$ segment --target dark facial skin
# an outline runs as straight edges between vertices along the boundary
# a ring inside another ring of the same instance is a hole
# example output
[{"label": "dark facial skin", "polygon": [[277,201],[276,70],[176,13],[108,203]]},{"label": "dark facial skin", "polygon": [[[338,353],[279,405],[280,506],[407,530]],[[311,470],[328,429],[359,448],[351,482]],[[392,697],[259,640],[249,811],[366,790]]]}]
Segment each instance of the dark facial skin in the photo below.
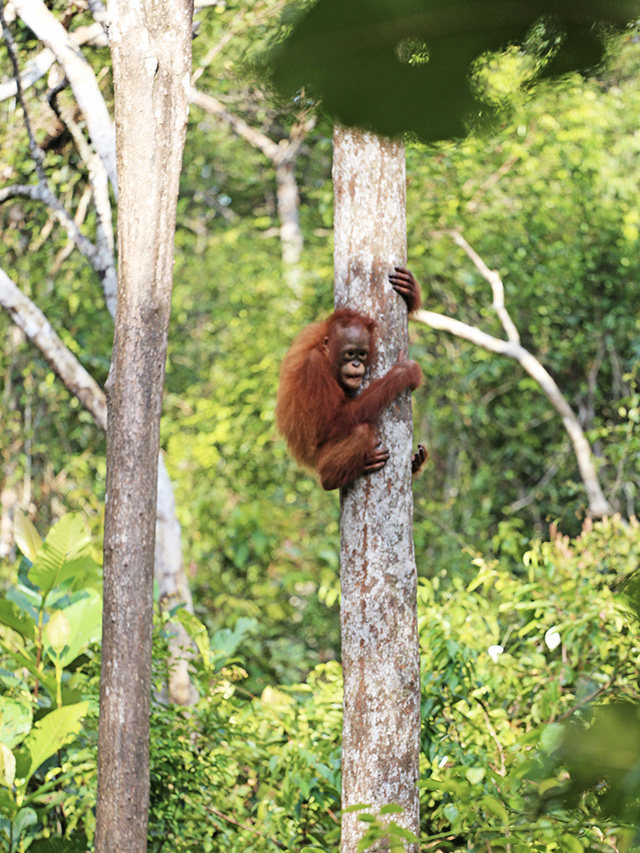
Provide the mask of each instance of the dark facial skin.
[{"label": "dark facial skin", "polygon": [[338,380],[347,393],[355,394],[362,384],[370,353],[370,335],[361,325],[353,325],[341,329],[338,343],[336,364],[338,371]]}]

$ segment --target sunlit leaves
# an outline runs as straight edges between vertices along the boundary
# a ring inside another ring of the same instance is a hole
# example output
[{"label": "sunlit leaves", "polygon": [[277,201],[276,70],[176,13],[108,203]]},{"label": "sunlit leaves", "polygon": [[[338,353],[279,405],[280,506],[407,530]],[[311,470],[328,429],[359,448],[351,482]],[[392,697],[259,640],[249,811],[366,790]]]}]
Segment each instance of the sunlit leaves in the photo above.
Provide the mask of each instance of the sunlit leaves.
[{"label": "sunlit leaves", "polygon": [[[602,35],[594,23],[623,24],[636,14],[640,6],[632,0],[585,0],[579,4],[571,0],[512,0],[508,2],[486,2],[469,0],[321,0],[299,21],[289,39],[275,52],[272,61],[273,80],[287,94],[303,88],[320,99],[331,116],[346,124],[360,126],[389,136],[411,130],[427,141],[464,135],[470,119],[489,111],[469,85],[473,62],[483,55],[528,40],[528,47],[548,60],[542,73],[550,75],[591,67],[600,60],[603,50]],[[548,22],[547,30],[531,33],[531,28],[545,16]]]}]

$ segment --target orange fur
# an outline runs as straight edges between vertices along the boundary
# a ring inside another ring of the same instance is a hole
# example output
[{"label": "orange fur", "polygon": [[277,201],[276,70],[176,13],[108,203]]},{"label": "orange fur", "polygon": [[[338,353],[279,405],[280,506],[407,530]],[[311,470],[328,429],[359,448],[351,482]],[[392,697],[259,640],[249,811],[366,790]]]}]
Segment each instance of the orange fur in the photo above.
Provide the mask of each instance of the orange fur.
[{"label": "orange fur", "polygon": [[[367,459],[376,446],[375,424],[382,410],[404,389],[418,387],[421,375],[419,367],[412,361],[398,361],[385,376],[370,383],[365,390],[353,397],[338,382],[339,373],[336,360],[341,328],[358,324],[369,333],[372,354],[375,334],[375,320],[349,309],[343,309],[331,315],[326,321],[313,323],[304,329],[292,345],[282,364],[276,408],[276,422],[279,430],[284,436],[292,454],[297,461],[318,471],[323,487],[329,489],[344,487],[364,472]],[[371,353],[367,361],[367,367],[372,359]]]}]

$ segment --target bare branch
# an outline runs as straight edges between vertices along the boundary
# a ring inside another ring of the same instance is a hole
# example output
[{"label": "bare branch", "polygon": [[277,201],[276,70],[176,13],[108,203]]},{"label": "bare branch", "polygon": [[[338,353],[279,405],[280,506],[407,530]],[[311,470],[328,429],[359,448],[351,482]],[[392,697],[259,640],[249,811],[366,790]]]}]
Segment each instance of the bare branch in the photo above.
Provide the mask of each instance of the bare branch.
[{"label": "bare branch", "polygon": [[[81,26],[68,33],[71,42],[78,47],[85,45],[96,47],[108,47],[108,38],[106,32],[106,25],[108,21],[107,11],[101,0],[88,0],[89,7],[97,23],[85,26]],[[52,50],[45,48],[26,64],[25,68],[20,74],[20,80],[23,90],[28,89],[47,73],[56,60],[56,56]],[[0,102],[16,96],[17,92],[16,79],[11,79],[0,84]],[[196,10],[213,6],[220,5],[221,0],[196,0],[195,5]],[[232,38],[235,33],[230,30],[224,44]],[[238,14],[238,19],[242,19],[245,15],[244,11]]]},{"label": "bare branch", "polygon": [[300,276],[298,266],[303,249],[303,236],[299,221],[299,193],[295,173],[295,162],[305,138],[315,125],[315,116],[304,116],[292,126],[288,140],[284,139],[277,143],[232,112],[216,98],[191,87],[191,102],[218,118],[230,127],[237,135],[262,152],[272,163],[275,169],[278,216],[280,220],[280,235],[282,250],[282,258],[289,287],[294,293],[298,293]]},{"label": "bare branch", "polygon": [[499,182],[501,178],[511,170],[520,160],[520,156],[511,156],[491,175],[489,176],[477,190],[474,195],[467,204],[468,211],[474,212],[478,208],[481,198],[485,193]]},{"label": "bare branch", "polygon": [[493,304],[509,337],[507,341],[492,336],[474,326],[469,325],[447,315],[421,309],[414,315],[415,319],[435,329],[448,332],[456,336],[467,340],[487,350],[515,359],[537,383],[561,418],[564,426],[572,442],[578,466],[587,495],[590,515],[596,518],[612,514],[612,508],[602,492],[589,443],[575,414],[553,378],[535,356],[521,345],[519,335],[504,305],[504,291],[502,282],[497,272],[492,272],[458,231],[447,232],[465,252],[492,287],[494,300]]},{"label": "bare branch", "polygon": [[57,95],[66,83],[66,79],[49,94],[49,103],[61,122],[65,124],[71,134],[79,154],[87,166],[89,183],[93,196],[98,221],[97,240],[97,250],[102,258],[110,261],[109,271],[107,275],[102,276],[102,284],[107,308],[112,317],[115,317],[117,282],[115,263],[115,243],[113,229],[111,202],[109,193],[108,176],[104,164],[99,156],[90,146],[74,117],[73,112],[60,104]]},{"label": "bare branch", "polygon": [[252,127],[241,118],[230,111],[216,97],[204,93],[192,87],[190,97],[191,103],[216,116],[226,123],[235,133],[253,146],[259,149],[272,163],[277,164],[282,156],[282,148],[264,134]]},{"label": "bare branch", "polygon": [[11,198],[22,197],[44,203],[52,212],[54,216],[63,227],[74,244],[89,262],[101,280],[108,307],[110,295],[115,299],[117,284],[113,256],[105,249],[97,247],[81,233],[75,221],[50,189],[47,183],[40,183],[36,185],[13,185],[0,190],[0,204]]},{"label": "bare branch", "polygon": [[2,26],[3,36],[6,43],[13,69],[16,83],[16,94],[23,112],[23,118],[28,135],[30,152],[35,164],[37,174],[40,181],[45,181],[45,175],[43,165],[44,155],[42,150],[37,144],[32,129],[28,111],[26,106],[20,81],[18,60],[16,44],[10,29],[7,24],[4,12],[4,4],[0,1],[0,21]]},{"label": "bare branch", "polygon": [[0,267],[0,306],[6,310],[13,321],[37,347],[68,390],[75,396],[92,415],[98,426],[106,430],[107,412],[105,395],[101,388],[63,343],[39,308],[27,297],[20,290],[5,272]]},{"label": "bare branch", "polygon": [[115,133],[112,121],[92,68],[69,34],[41,0],[13,0],[13,5],[22,19],[36,35],[53,52],[64,71],[87,123],[90,138],[104,164],[115,192],[117,192],[115,141]]},{"label": "bare branch", "polygon": [[504,304],[504,287],[500,276],[497,270],[490,270],[484,261],[469,244],[460,232],[453,230],[448,232],[454,241],[467,255],[472,261],[483,277],[491,285],[493,296],[493,307],[501,322],[509,341],[519,343],[521,338]]},{"label": "bare branch", "polygon": [[553,479],[560,469],[560,463],[553,462],[543,476],[528,493],[511,504],[508,508],[510,512],[515,513],[534,502],[536,498],[536,493],[545,488]]}]

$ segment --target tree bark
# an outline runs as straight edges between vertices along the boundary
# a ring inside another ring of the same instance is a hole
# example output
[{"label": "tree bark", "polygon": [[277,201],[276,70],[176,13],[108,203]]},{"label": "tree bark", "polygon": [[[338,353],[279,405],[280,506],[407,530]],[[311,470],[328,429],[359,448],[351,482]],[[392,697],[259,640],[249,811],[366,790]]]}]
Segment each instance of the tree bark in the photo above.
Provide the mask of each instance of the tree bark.
[{"label": "tree bark", "polygon": [[154,552],[159,431],[171,295],[176,205],[187,118],[193,6],[191,0],[166,0],[161,5],[148,0],[111,0],[109,7],[116,113],[117,164],[120,193],[118,212],[118,294],[113,357],[108,381],[107,478],[104,561],[104,614],[99,741],[96,853],[141,853],[146,850],[149,788],[149,723]]},{"label": "tree bark", "polygon": [[[87,166],[98,218],[98,237],[96,245],[83,235],[72,217],[52,191],[47,181],[42,177],[37,184],[13,185],[0,190],[0,203],[14,197],[27,197],[46,204],[63,227],[76,247],[87,259],[100,278],[108,311],[115,321],[117,285],[113,241],[106,161],[115,163],[115,137],[113,133],[103,134],[101,147],[95,155],[81,141],[78,133],[74,132],[74,140]],[[177,558],[171,566],[165,555],[156,549],[156,573],[162,599],[171,599],[177,589],[187,589],[181,557],[180,528],[175,515],[175,503],[169,478],[163,478],[164,487],[159,488],[157,517],[159,536],[159,547],[167,547],[168,551]],[[57,56],[66,75],[70,78],[77,77],[82,66],[77,54],[79,45],[89,38],[86,27],[69,34],[64,28],[51,25],[51,14],[40,0],[28,0],[20,6],[36,32],[45,32],[55,55],[48,47],[43,53],[50,54],[50,64],[38,64],[39,71],[44,74]],[[171,642],[174,661],[181,661],[174,671],[173,684],[182,686],[175,692],[171,691],[171,699],[182,702],[185,695],[192,695],[191,685],[186,679],[186,664],[178,647],[189,645],[183,627],[178,625],[176,639]],[[96,84],[92,89],[93,97],[84,98],[84,109],[89,112],[88,127],[104,127],[105,102]],[[14,91],[23,107],[26,122],[27,109],[14,78]],[[187,593],[184,600],[188,609],[192,609],[191,596]],[[159,470],[166,473],[163,458],[160,454]],[[69,38],[76,49],[69,49]]]},{"label": "tree bark", "polygon": [[[413,503],[411,485],[412,421],[410,395],[405,394],[389,407],[380,420],[377,434],[390,451],[390,459],[380,473],[361,478],[341,494],[341,621],[344,680],[344,710],[342,768],[342,807],[368,803],[374,813],[390,802],[404,807],[404,813],[393,818],[418,836],[419,828],[418,790],[420,721],[420,675],[417,627],[416,572],[412,533]],[[387,281],[388,272],[406,261],[405,189],[404,145],[364,133],[337,127],[334,135],[335,251],[335,283],[336,307],[351,306],[378,320],[378,351],[372,377],[383,375],[397,359],[400,350],[407,352],[408,342],[406,306]],[[341,853],[354,853],[366,827],[355,813],[343,813]],[[418,844],[406,844],[406,850],[417,853]]]}]

